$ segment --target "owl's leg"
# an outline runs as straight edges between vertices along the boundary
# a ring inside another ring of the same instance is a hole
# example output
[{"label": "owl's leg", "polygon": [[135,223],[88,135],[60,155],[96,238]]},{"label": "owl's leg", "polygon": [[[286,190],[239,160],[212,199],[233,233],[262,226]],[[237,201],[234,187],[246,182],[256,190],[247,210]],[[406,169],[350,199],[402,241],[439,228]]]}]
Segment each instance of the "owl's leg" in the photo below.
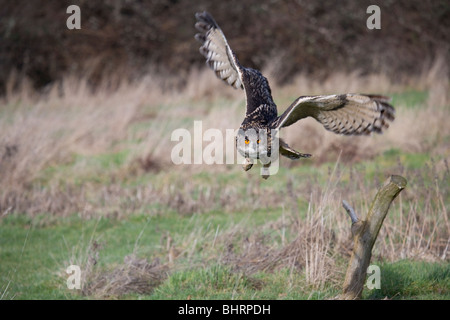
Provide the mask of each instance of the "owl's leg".
[{"label": "owl's leg", "polygon": [[262,172],[261,170],[262,176],[262,178],[266,180],[267,179],[270,177],[270,170],[271,162],[268,163],[263,165]]},{"label": "owl's leg", "polygon": [[253,160],[249,158],[245,158],[243,163],[242,166],[245,171],[247,171],[251,169],[253,165]]}]

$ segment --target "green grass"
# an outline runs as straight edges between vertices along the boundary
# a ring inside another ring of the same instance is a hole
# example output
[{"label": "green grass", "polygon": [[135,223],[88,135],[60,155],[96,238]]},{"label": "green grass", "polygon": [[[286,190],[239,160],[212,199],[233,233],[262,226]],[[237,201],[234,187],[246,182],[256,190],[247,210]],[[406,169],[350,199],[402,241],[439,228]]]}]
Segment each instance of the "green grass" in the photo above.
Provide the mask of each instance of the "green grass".
[{"label": "green grass", "polygon": [[428,93],[427,91],[423,91],[411,89],[410,90],[406,90],[399,93],[393,93],[391,97],[392,97],[391,103],[396,106],[400,105],[402,106],[406,106],[409,108],[415,108],[419,107],[425,103],[428,97]]},{"label": "green grass", "polygon": [[236,273],[226,267],[214,265],[203,269],[199,269],[176,272],[172,275],[147,298],[152,299],[173,299],[177,300],[194,299],[241,299],[245,300],[254,299],[259,299],[263,300],[270,299],[320,299],[324,297],[330,297],[339,293],[337,291],[327,290],[324,292],[312,290],[306,285],[303,277],[298,274],[293,274],[288,270],[282,270],[272,273],[258,273],[250,276],[243,273]]},{"label": "green grass", "polygon": [[[332,298],[339,293],[334,284],[321,290],[314,289],[307,285],[303,274],[284,269],[247,275],[220,264],[217,257],[212,258],[202,254],[202,249],[211,244],[218,227],[226,229],[238,224],[252,225],[262,223],[263,218],[274,219],[263,212],[251,214],[244,213],[228,215],[217,213],[181,217],[175,213],[157,217],[149,217],[142,215],[131,216],[126,220],[120,221],[107,219],[93,220],[84,220],[74,217],[58,219],[49,225],[39,224],[39,218],[27,219],[22,216],[11,216],[2,220],[0,226],[0,238],[2,245],[0,249],[0,281],[3,291],[9,282],[5,298],[24,299],[81,299],[86,298],[76,291],[67,289],[64,271],[69,265],[72,256],[85,256],[93,240],[97,241],[101,246],[97,269],[101,270],[122,263],[125,256],[133,252],[140,257],[150,260],[158,257],[163,259],[164,245],[161,241],[165,234],[171,234],[176,244],[182,244],[183,239],[195,235],[199,239],[194,254],[190,255],[188,247],[177,268],[168,278],[149,295],[128,294],[122,298],[165,299],[314,299]],[[365,290],[363,297],[367,299],[380,299],[386,297],[397,299],[450,299],[450,267],[448,263],[431,263],[405,260],[393,263],[381,263],[381,289]]]},{"label": "green grass", "polygon": [[422,261],[413,261],[403,260],[393,263],[380,263],[381,277],[381,289],[366,290],[364,297],[368,299],[381,299],[385,297],[389,297],[393,299],[450,299],[450,264],[445,262],[441,263],[429,263]]},{"label": "green grass", "polygon": [[[180,217],[177,213],[168,213],[163,216],[151,217],[144,215],[134,215],[125,220],[118,220],[102,218],[89,220],[81,219],[75,216],[49,220],[42,214],[32,219],[21,215],[8,216],[0,221],[0,240],[2,244],[0,248],[0,269],[2,290],[10,280],[8,295],[19,299],[56,298],[63,298],[73,293],[64,288],[66,277],[56,274],[63,272],[73,257],[78,258],[86,257],[92,242],[96,241],[101,245],[99,267],[122,263],[125,256],[132,253],[148,258],[162,257],[164,244],[160,242],[167,235],[171,235],[176,243],[182,246],[184,237],[194,236],[199,238],[198,249],[211,243],[218,228],[225,228],[238,224],[253,225],[263,223],[264,219],[271,216],[265,211],[251,213],[237,213],[229,215],[214,213],[210,215],[197,215]],[[188,251],[179,264],[186,266],[202,261],[201,252],[192,257]]]}]

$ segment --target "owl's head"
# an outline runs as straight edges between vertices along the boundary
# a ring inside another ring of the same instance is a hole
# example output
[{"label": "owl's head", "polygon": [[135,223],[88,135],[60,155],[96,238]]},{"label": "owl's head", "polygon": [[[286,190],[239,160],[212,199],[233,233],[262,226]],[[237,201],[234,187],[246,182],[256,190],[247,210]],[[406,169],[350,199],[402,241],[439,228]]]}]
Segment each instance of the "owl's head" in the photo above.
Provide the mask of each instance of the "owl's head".
[{"label": "owl's head", "polygon": [[270,156],[270,151],[268,147],[268,135],[266,130],[260,130],[251,128],[246,130],[239,129],[238,134],[236,138],[236,147],[239,153],[245,158],[260,159],[261,157],[265,157]]}]

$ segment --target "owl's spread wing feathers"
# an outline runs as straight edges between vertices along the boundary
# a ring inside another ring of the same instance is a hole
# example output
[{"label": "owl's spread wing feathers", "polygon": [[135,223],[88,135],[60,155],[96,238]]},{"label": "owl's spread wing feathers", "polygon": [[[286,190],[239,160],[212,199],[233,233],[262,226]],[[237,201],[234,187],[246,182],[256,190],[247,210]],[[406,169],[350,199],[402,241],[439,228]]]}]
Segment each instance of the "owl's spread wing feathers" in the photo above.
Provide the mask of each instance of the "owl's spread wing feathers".
[{"label": "owl's spread wing feathers", "polygon": [[207,65],[215,71],[217,77],[233,87],[245,89],[247,98],[247,111],[246,115],[253,114],[252,112],[262,105],[272,106],[275,111],[274,119],[271,123],[271,127],[277,129],[291,125],[301,119],[311,116],[323,125],[326,129],[340,134],[353,135],[369,134],[374,131],[380,133],[389,126],[388,122],[394,120],[394,109],[388,102],[389,98],[382,96],[354,94],[311,96],[303,96],[294,101],[288,109],[280,116],[276,118],[276,107],[272,100],[270,89],[266,79],[256,70],[244,68],[239,62],[230,47],[222,31],[212,16],[206,12],[196,14],[197,23],[195,25],[200,32],[194,36],[202,45],[200,49],[201,54],[205,56]]},{"label": "owl's spread wing feathers", "polygon": [[196,13],[197,22],[195,26],[201,33],[196,34],[195,37],[202,45],[200,48],[200,52],[207,60],[206,62],[209,67],[215,71],[216,76],[235,88],[244,88],[242,75],[243,73],[243,68],[239,63],[235,55],[228,44],[223,32],[210,14],[206,12]]},{"label": "owl's spread wing feathers", "polygon": [[306,96],[300,97],[294,101],[288,109],[274,121],[273,127],[278,129],[289,126],[301,119],[311,116],[324,126],[326,129],[339,134],[352,135],[366,135],[372,132],[380,133],[385,129],[389,127],[389,121],[393,121],[395,110],[388,102],[389,98],[382,96],[355,94],[343,94],[340,95]]}]

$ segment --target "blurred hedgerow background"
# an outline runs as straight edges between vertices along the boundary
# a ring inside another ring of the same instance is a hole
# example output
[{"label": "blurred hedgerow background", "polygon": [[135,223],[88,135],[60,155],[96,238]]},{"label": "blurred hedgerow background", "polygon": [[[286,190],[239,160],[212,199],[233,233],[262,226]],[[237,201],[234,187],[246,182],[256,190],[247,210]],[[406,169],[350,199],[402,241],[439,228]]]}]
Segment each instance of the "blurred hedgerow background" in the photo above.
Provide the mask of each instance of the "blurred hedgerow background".
[{"label": "blurred hedgerow background", "polygon": [[[409,184],[392,205],[374,248],[372,262],[381,268],[381,289],[365,290],[363,298],[420,299],[450,299],[449,213],[450,99],[449,71],[450,51],[450,4],[446,1],[345,1],[335,2],[305,1],[125,1],[0,1],[0,16],[0,299],[90,299],[94,298],[197,299],[323,299],[335,297],[340,290],[351,248],[350,221],[340,203],[345,198],[363,218],[377,190],[391,174],[403,175]],[[313,120],[303,120],[281,134],[291,146],[314,157],[295,162],[282,158],[279,173],[264,181],[257,168],[245,173],[239,165],[173,165],[171,133],[179,127],[193,132],[194,121],[202,121],[203,128],[238,129],[244,113],[244,94],[221,83],[207,67],[195,41],[194,14],[205,9],[215,17],[242,64],[262,70],[269,81],[280,113],[299,95],[357,92],[389,95],[396,110],[396,120],[384,134],[367,137],[343,137],[327,132]],[[68,290],[66,267],[73,264],[81,266],[81,290]],[[375,4],[381,8],[381,30],[367,30],[367,6]],[[68,30],[66,8],[75,3],[81,10],[81,30]]]}]

